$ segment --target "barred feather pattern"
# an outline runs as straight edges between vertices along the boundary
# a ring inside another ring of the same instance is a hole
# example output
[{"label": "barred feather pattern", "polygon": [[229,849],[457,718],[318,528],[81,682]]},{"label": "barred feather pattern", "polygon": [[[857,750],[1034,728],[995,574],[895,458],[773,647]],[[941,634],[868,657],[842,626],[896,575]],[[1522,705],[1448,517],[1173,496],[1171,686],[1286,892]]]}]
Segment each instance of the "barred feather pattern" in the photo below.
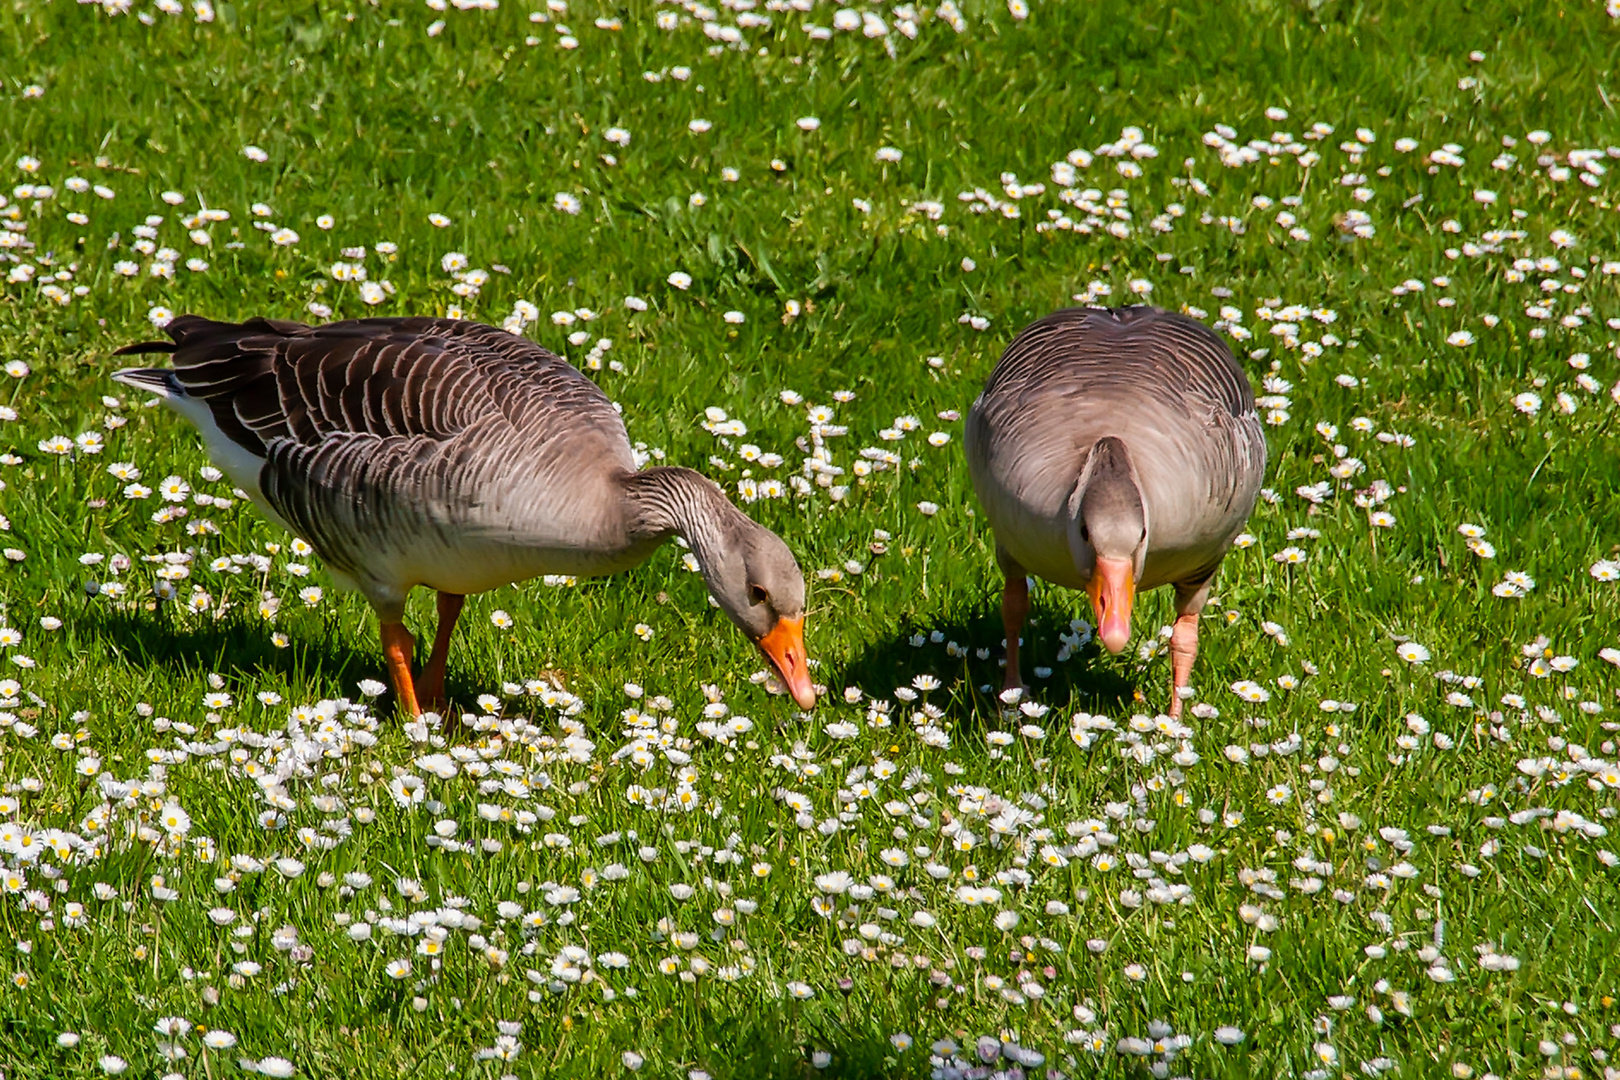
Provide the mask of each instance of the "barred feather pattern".
[{"label": "barred feather pattern", "polygon": [[1208,581],[1251,512],[1264,476],[1267,449],[1250,384],[1223,341],[1204,325],[1185,316],[1149,306],[1063,309],[1026,327],[1007,348],[968,415],[965,440],[970,474],[1002,547],[1029,571],[1068,587],[1083,587],[1067,541],[1068,503],[1091,447],[1107,435],[1122,439],[1135,466],[1149,521],[1148,557],[1139,589],[1172,582],[1190,589]]},{"label": "barred feather pattern", "polygon": [[174,368],[126,371],[124,381],[159,391],[166,385],[209,411],[197,421],[211,440],[228,440],[225,455],[261,462],[250,493],[285,525],[308,541],[339,578],[363,591],[385,619],[398,619],[409,589],[418,584],[454,593],[471,593],[545,573],[588,575],[616,572],[639,563],[669,533],[635,517],[647,511],[623,493],[636,467],[622,420],[602,390],[560,358],[525,338],[477,323],[423,318],[353,320],[317,326],[261,318],[235,324],[182,315],[166,327],[175,343],[143,343],[123,352],[172,352]]}]

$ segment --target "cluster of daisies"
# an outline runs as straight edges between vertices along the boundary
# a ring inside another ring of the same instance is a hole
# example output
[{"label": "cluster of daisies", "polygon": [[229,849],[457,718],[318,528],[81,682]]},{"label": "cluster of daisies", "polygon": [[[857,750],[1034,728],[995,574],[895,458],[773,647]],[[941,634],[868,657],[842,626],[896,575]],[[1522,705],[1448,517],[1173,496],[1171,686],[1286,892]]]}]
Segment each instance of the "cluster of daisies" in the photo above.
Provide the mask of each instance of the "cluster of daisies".
[{"label": "cluster of daisies", "polygon": [[[1019,1015],[1020,1039],[965,1049],[945,1038],[929,1048],[945,1075],[1002,1057],[1028,1065],[1108,1053],[1163,1062],[1244,1042],[1239,1025],[1180,1035],[1167,1023],[1114,1027],[1089,975],[1074,982],[1059,973],[1077,965],[1127,986],[1165,977],[1197,994],[1212,963],[1264,980],[1283,929],[1326,907],[1357,920],[1378,985],[1327,996],[1310,1054],[1337,1054],[1333,1035],[1413,1011],[1454,981],[1482,987],[1522,965],[1495,936],[1472,941],[1465,919],[1442,929],[1438,902],[1494,888],[1485,872],[1509,855],[1611,872],[1620,867],[1609,837],[1620,789],[1613,731],[1595,748],[1567,737],[1604,709],[1585,700],[1568,716],[1530,681],[1569,676],[1580,663],[1541,638],[1523,647],[1529,664],[1496,709],[1473,704],[1493,678],[1438,671],[1446,706],[1430,718],[1409,712],[1392,735],[1354,724],[1357,704],[1320,698],[1320,723],[1286,722],[1270,691],[1250,681],[1191,705],[1189,722],[1148,715],[1061,714],[1013,691],[1001,696],[999,719],[980,732],[953,724],[934,674],[878,694],[847,686],[821,710],[769,735],[715,685],[694,702],[626,683],[614,716],[544,677],[503,685],[468,711],[388,729],[364,702],[383,687],[362,681],[359,696],[288,708],[274,692],[238,700],[218,675],[200,702],[140,703],[121,722],[149,746],[138,760],[114,753],[88,712],[51,724],[22,679],[0,683],[8,782],[0,801],[0,885],[23,922],[9,982],[26,996],[38,942],[73,949],[118,932],[115,911],[200,925],[200,938],[161,945],[219,1008],[246,1008],[259,994],[288,995],[318,960],[400,987],[421,1012],[479,970],[511,1006],[581,996],[628,1015],[686,983],[809,1002],[864,980],[904,980],[945,1021],[986,993]],[[132,1058],[166,1061],[237,1049],[235,1034],[188,1017],[158,1017],[153,1038],[117,1031],[63,1031],[56,1040],[116,1073]],[[1459,813],[1433,819],[1375,795],[1386,784],[1421,769],[1481,776]],[[464,896],[425,883],[448,876],[371,855],[415,833],[428,861],[478,862],[491,885]],[[1185,923],[1213,934],[1203,961],[1170,973],[1140,932]],[[833,947],[821,957],[769,955],[782,922]],[[259,1046],[240,1063],[271,1075],[292,1075],[291,1050]],[[1084,796],[1084,778],[1117,769],[1128,779],[1123,797]],[[480,1058],[516,1059],[521,1028],[506,1025]],[[1393,655],[1416,670],[1431,660],[1430,649],[1408,640]],[[1276,680],[1286,694],[1310,693],[1322,678],[1306,663],[1304,679]],[[139,880],[116,871],[127,852],[149,853]],[[70,811],[58,795],[71,781],[95,796]],[[1239,930],[1211,929],[1210,918],[1233,909]],[[758,775],[769,785],[767,808],[757,806]],[[235,902],[251,884],[257,907]]]},{"label": "cluster of daisies", "polygon": [[[297,703],[245,673],[211,673],[196,696],[113,705],[57,699],[53,666],[75,662],[58,642],[106,617],[260,620],[275,646],[293,645],[297,612],[327,604],[313,550],[239,518],[247,500],[215,468],[182,468],[132,402],[108,396],[93,428],[61,431],[14,359],[0,468],[17,488],[30,468],[79,485],[87,536],[70,596],[21,578],[0,618],[0,895],[10,936],[1,989],[69,1066],[103,1074],[210,1075],[220,1063],[278,1078],[320,1070],[295,1041],[252,1022],[332,989],[383,990],[415,1013],[455,1014],[476,977],[482,1015],[513,1017],[482,1026],[458,1065],[516,1070],[556,1037],[548,1018],[585,1006],[633,1036],[611,1050],[617,1066],[707,1076],[652,1026],[691,995],[739,1014],[782,1003],[836,1017],[857,992],[909,1017],[887,1036],[900,1069],[947,1078],[1086,1075],[1107,1059],[1163,1075],[1219,1070],[1222,1056],[1265,1052],[1309,1080],[1420,1067],[1409,1031],[1441,1024],[1465,995],[1516,997],[1545,1075],[1613,1074],[1615,986],[1576,985],[1567,966],[1541,964],[1536,930],[1502,920],[1503,889],[1561,875],[1594,895],[1615,888],[1620,804],[1619,642],[1516,631],[1505,651],[1386,630],[1375,661],[1390,690],[1376,693],[1272,618],[1250,619],[1274,672],[1201,687],[1183,719],[965,684],[992,671],[1006,643],[921,629],[899,685],[828,685],[813,716],[786,711],[763,670],[738,686],[691,686],[651,669],[609,694],[588,693],[555,672],[517,672],[451,715],[395,723],[373,678]],[[1377,296],[1238,295],[1239,283],[1201,288],[1185,313],[1209,323],[1256,372],[1262,420],[1300,452],[1257,513],[1228,574],[1309,575],[1324,538],[1372,543],[1417,514],[1412,462],[1431,448],[1409,413],[1380,406],[1384,320],[1416,322],[1428,360],[1467,366],[1521,340],[1533,352],[1527,375],[1477,405],[1514,430],[1599,439],[1620,403],[1612,303],[1620,259],[1571,214],[1550,223],[1533,208],[1573,203],[1612,213],[1607,179],[1620,151],[1534,130],[1498,134],[1489,149],[1271,109],[1176,146],[1135,126],[945,191],[912,186],[927,147],[873,141],[860,152],[871,189],[839,210],[866,228],[916,231],[937,245],[942,275],[973,295],[1010,229],[1158,269],[1087,279],[1073,301],[1101,305],[1183,293],[1204,244],[1257,244],[1300,259],[1322,245],[1389,245]],[[229,204],[164,189],[146,206],[108,157],[36,147],[0,201],[0,266],[7,294],[41,319],[133,294],[161,328],[191,279],[223,276],[218,251],[310,258],[309,315],[436,311],[534,335],[632,401],[637,383],[613,337],[701,318],[732,334],[808,319],[812,302],[711,297],[690,264],[626,268],[637,294],[578,303],[517,296],[497,253],[452,251],[452,217],[432,212],[420,236],[360,236],[329,212],[296,219],[265,200]],[[943,357],[919,355],[946,397],[851,434],[852,388],[781,389],[772,401],[719,401],[689,419],[708,449],[707,470],[741,501],[816,500],[841,512],[903,500],[915,528],[960,527],[947,470],[971,387],[948,381]],[[736,62],[786,30],[796,49],[871,48],[894,58],[913,41],[972,28],[956,2],[860,9],[804,0],[680,2],[646,13],[657,32],[694,45],[693,63]],[[1613,544],[1556,567],[1498,527],[1458,521],[1446,556],[1486,573],[1492,616],[1535,611],[1539,574],[1603,612],[1620,571]],[[149,1023],[134,1030],[56,1020],[54,964],[127,956],[188,990],[191,1014],[141,998]],[[582,66],[625,22],[549,0],[529,13],[524,42]],[[1525,1071],[1500,1042],[1455,1037],[1436,1051],[1456,1078]],[[97,17],[214,22],[209,0],[99,0]],[[683,201],[700,218],[785,160],[730,164]],[[1281,1034],[1227,993],[1234,984],[1294,997],[1310,1024]],[[612,170],[661,139],[632,114],[600,129],[599,166]],[[1063,662],[1096,660],[1092,626],[1076,618],[1031,669],[1040,688]],[[860,548],[812,575],[847,587],[890,551],[893,534],[875,526]],[[539,205],[562,228],[591,228],[592,195],[573,181]],[[448,19],[479,19],[495,0],[429,0],[426,33],[448,47]],[[1444,175],[1471,193],[1416,232],[1424,178]],[[5,562],[21,572],[52,556],[27,546],[35,524],[0,517]],[[976,299],[958,320],[970,349],[1014,330]],[[1295,985],[1299,953],[1331,924],[1345,953]],[[1169,632],[1148,627],[1132,660],[1139,683],[1156,676]],[[712,140],[732,119],[706,108],[667,137]],[[831,139],[839,118],[803,115],[783,139]],[[648,84],[690,84],[693,66],[646,71]],[[253,176],[282,152],[233,146]],[[1247,613],[1216,603],[1214,623],[1243,631]],[[811,1068],[833,1066],[841,1048],[809,1044]],[[663,447],[635,444],[639,462],[665,459]]]}]

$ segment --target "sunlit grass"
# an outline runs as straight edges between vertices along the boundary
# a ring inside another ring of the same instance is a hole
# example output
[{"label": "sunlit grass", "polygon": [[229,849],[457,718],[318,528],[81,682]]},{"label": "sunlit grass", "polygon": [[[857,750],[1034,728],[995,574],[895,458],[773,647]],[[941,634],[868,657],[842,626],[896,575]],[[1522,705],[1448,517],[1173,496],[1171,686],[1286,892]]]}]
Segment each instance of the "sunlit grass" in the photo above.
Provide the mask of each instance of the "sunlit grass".
[{"label": "sunlit grass", "polygon": [[[1177,1075],[1604,1075],[1617,1048],[1615,763],[1620,527],[1617,436],[1616,20],[1599,5],[1043,5],[1023,20],[1002,5],[873,8],[849,30],[836,6],[554,8],[509,2],[494,11],[398,5],[217,4],[210,19],[57,2],[0,10],[0,224],[1,401],[2,623],[18,632],[0,688],[0,931],[0,1071],[14,1078],[126,1074],[358,1076],[649,1075],[927,1075],[935,1040],[1007,1039],[999,1067]],[[524,331],[598,379],[642,449],[716,478],[783,484],[744,509],[787,538],[811,580],[808,641],[827,695],[807,718],[751,680],[761,664],[669,545],[639,570],[609,580],[529,584],[470,599],[449,664],[457,731],[444,746],[412,744],[388,697],[362,702],[361,681],[384,678],[374,616],[215,479],[191,428],[109,382],[114,347],[154,336],[165,312],[308,319],[453,312],[499,325],[524,304]],[[1207,610],[1187,733],[1156,724],[1170,676],[1154,642],[1168,599],[1143,597],[1133,649],[1118,658],[1066,647],[1085,596],[1038,585],[1024,659],[1034,705],[1001,707],[999,578],[961,457],[961,415],[1018,327],[1057,306],[1144,298],[1221,323],[1271,412],[1269,489]],[[833,475],[815,483],[808,406],[831,408]],[[193,554],[169,601],[153,593],[166,552]],[[180,503],[125,495],[173,474],[195,489]],[[711,407],[747,426],[720,438],[702,427]],[[1471,552],[1462,524],[1479,525],[1494,557]],[[1496,596],[1511,571],[1535,585]]]}]

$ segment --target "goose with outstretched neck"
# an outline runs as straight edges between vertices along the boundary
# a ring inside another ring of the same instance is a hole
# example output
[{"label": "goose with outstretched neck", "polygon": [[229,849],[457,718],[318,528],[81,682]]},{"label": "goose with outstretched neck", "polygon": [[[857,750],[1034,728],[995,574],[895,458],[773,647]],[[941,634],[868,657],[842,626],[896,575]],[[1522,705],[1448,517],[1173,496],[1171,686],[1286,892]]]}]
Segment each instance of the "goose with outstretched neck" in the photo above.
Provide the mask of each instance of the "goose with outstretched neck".
[{"label": "goose with outstretched neck", "polygon": [[[521,336],[478,323],[429,318],[378,318],[310,325],[260,318],[236,324],[187,315],[166,324],[172,342],[139,343],[118,353],[171,353],[172,367],[121,369],[112,378],[155,395],[201,430],[211,458],[273,521],[309,542],[340,584],[362,592],[379,616],[383,649],[399,702],[411,715],[442,708],[449,642],[465,596],[544,574],[602,576],[637,566],[671,535],[685,539],[718,606],[764,653],[793,699],[807,710],[815,701],[803,637],[805,590],[803,575],[785,542],[738,510],[714,483],[688,468],[638,469],[622,418],[598,385],[555,355]],[[407,594],[418,585],[436,590],[439,619],[433,646],[419,677],[412,674],[414,639],[403,623]]]}]

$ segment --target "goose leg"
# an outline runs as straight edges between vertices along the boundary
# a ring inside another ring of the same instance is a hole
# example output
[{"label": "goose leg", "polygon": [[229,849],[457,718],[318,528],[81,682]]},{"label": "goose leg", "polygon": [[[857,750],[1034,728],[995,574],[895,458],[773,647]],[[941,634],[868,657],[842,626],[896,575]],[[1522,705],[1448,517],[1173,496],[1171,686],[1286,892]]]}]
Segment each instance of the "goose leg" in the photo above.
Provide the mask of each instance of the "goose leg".
[{"label": "goose leg", "polygon": [[1174,623],[1170,644],[1172,659],[1172,681],[1169,713],[1170,717],[1179,717],[1183,707],[1181,689],[1189,685],[1190,675],[1197,652],[1199,613],[1195,612],[1179,615]]},{"label": "goose leg", "polygon": [[438,623],[431,655],[423,670],[420,682],[421,701],[428,710],[442,712],[446,705],[444,684],[450,641],[465,600],[463,595],[437,592]]},{"label": "goose leg", "polygon": [[1191,672],[1197,652],[1199,615],[1207,601],[1215,576],[1213,572],[1202,581],[1176,585],[1175,609],[1178,615],[1173,626],[1170,647],[1172,662],[1171,700],[1168,712],[1171,717],[1180,717],[1183,706],[1181,690],[1189,685]]},{"label": "goose leg", "polygon": [[389,670],[400,705],[413,717],[422,714],[418,704],[411,672],[411,661],[415,643],[414,638],[401,622],[382,622],[380,635]]},{"label": "goose leg", "polygon": [[1018,689],[1022,687],[1019,652],[1019,638],[1029,610],[1029,591],[1025,569],[1003,551],[998,550],[998,560],[1005,575],[1005,581],[1002,599],[1002,613],[1006,642],[1006,666],[1004,689]]}]

